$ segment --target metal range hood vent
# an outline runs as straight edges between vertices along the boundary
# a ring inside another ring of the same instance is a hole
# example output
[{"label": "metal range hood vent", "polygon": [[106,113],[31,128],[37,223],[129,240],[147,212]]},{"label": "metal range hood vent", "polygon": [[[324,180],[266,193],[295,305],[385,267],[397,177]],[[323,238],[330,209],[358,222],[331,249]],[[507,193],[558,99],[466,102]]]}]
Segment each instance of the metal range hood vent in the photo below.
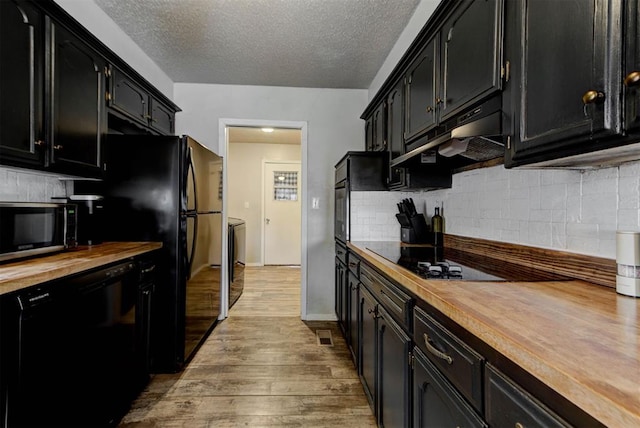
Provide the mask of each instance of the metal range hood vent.
[{"label": "metal range hood vent", "polygon": [[446,157],[462,156],[470,160],[480,162],[504,156],[505,149],[502,135],[501,118],[501,111],[499,110],[471,121],[471,117],[480,115],[482,108],[473,110],[479,114],[470,114],[466,116],[466,122],[451,129],[429,140],[425,143],[394,159],[390,164],[392,167],[406,165],[408,161],[425,152],[437,149],[440,155]]}]

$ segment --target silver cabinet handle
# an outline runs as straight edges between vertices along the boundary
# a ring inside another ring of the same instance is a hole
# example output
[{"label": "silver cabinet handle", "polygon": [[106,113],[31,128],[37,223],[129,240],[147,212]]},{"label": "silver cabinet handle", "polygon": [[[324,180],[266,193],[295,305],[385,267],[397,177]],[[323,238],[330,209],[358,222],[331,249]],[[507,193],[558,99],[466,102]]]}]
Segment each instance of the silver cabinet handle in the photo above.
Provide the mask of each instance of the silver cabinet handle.
[{"label": "silver cabinet handle", "polygon": [[453,358],[447,354],[442,352],[433,346],[432,342],[428,335],[425,333],[423,334],[424,338],[425,344],[429,352],[438,358],[445,360],[448,364],[452,364],[453,362]]}]

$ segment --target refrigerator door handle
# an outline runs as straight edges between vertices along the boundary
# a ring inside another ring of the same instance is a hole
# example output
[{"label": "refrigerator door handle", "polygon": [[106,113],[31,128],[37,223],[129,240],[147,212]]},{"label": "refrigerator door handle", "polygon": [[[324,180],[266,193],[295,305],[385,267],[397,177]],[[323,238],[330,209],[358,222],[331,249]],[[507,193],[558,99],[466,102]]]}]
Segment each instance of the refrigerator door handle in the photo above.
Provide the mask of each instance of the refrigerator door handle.
[{"label": "refrigerator door handle", "polygon": [[187,264],[187,280],[191,279],[193,262],[194,261],[197,242],[198,232],[198,213],[190,213],[185,216],[188,218],[193,218],[194,220],[193,234],[191,242],[191,253],[188,259]]},{"label": "refrigerator door handle", "polygon": [[194,211],[198,213],[198,204],[196,175],[196,171],[195,166],[193,160],[193,148],[189,146],[188,151],[188,158],[189,168],[191,172],[191,176],[193,187],[193,193]]}]

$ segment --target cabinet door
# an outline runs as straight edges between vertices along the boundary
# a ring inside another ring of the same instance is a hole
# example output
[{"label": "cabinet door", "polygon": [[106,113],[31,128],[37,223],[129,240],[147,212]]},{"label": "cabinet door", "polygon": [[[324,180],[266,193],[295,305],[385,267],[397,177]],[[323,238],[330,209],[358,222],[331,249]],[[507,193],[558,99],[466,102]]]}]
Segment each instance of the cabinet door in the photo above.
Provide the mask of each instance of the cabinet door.
[{"label": "cabinet door", "polygon": [[334,282],[335,301],[334,302],[334,311],[339,322],[342,317],[341,311],[342,305],[342,297],[343,295],[341,286],[342,282],[343,270],[341,261],[336,257],[335,259]]},{"label": "cabinet door", "polygon": [[149,97],[148,92],[139,85],[132,79],[117,68],[111,66],[109,69],[109,91],[108,104],[109,108],[118,112],[146,127],[149,123]]},{"label": "cabinet door", "polygon": [[360,331],[361,345],[361,371],[360,375],[364,389],[370,404],[375,412],[376,404],[376,398],[375,393],[376,389],[376,337],[377,305],[374,297],[363,285],[360,290],[359,304],[362,322]]},{"label": "cabinet door", "polygon": [[[404,80],[400,80],[396,84],[387,97],[387,143],[390,160],[393,160],[404,153],[404,140],[403,135],[404,125],[403,121],[404,117],[404,110],[403,106],[404,96]],[[402,186],[405,182],[405,172],[404,168],[398,167],[391,167],[389,171],[389,186]]]},{"label": "cabinet door", "polygon": [[589,141],[620,133],[620,93],[622,83],[620,77],[620,2],[613,0],[556,1],[552,0],[518,0],[507,4],[515,9],[515,13],[509,14],[514,20],[508,24],[511,36],[520,41],[507,59],[512,63],[510,89],[518,98],[513,104],[514,118],[517,122],[514,138],[507,154],[507,167],[519,163],[559,158],[570,154],[593,151],[598,143]]},{"label": "cabinet door", "polygon": [[150,96],[150,124],[151,128],[163,135],[174,135],[174,129],[175,115],[173,111],[154,98]]},{"label": "cabinet door", "polygon": [[386,126],[385,121],[386,103],[382,102],[375,110],[372,115],[373,123],[372,121],[373,131],[373,139],[372,150],[377,151],[381,151],[386,149],[387,142],[386,139]]},{"label": "cabinet door", "polygon": [[438,59],[437,50],[439,39],[437,35],[430,40],[422,51],[415,59],[406,74],[406,85],[405,142],[407,143],[416,137],[429,130],[437,124],[436,115],[436,92]]},{"label": "cabinet door", "polygon": [[[444,378],[417,347],[414,350],[413,391],[413,428],[466,427],[488,427],[482,420]],[[497,427],[506,425],[494,425]]]},{"label": "cabinet door", "polygon": [[378,333],[378,415],[379,427],[410,427],[411,381],[409,359],[411,348],[411,340],[408,336],[383,308],[379,306]]},{"label": "cabinet door", "polygon": [[373,151],[373,117],[371,116],[366,119],[365,124],[365,150],[368,151]]},{"label": "cabinet door", "polygon": [[21,166],[43,166],[44,148],[42,126],[43,62],[43,43],[44,27],[42,13],[28,3],[20,1],[0,1],[0,69],[0,163]]},{"label": "cabinet door", "polygon": [[51,22],[52,50],[52,68],[50,128],[52,151],[52,168],[60,172],[80,175],[99,176],[101,172],[101,153],[103,138],[106,133],[106,120],[104,103],[105,85],[104,71],[106,66],[105,60],[77,37],[62,26]]},{"label": "cabinet door", "polygon": [[439,96],[442,101],[438,106],[440,121],[444,121],[470,105],[501,89],[501,80],[500,75],[502,56],[502,0],[464,0],[460,4],[445,22],[441,30],[441,77]]},{"label": "cabinet door", "polygon": [[636,134],[640,131],[640,8],[637,1],[628,1],[625,13],[626,20],[625,25],[626,36],[625,41],[626,54],[623,72],[625,113],[625,128],[630,132]]},{"label": "cabinet door", "polygon": [[360,365],[359,362],[359,321],[360,317],[358,299],[359,301],[359,279],[351,272],[348,273],[348,291],[349,295],[348,304],[348,325],[349,333],[348,335],[349,339],[348,343],[355,366],[359,370]]},{"label": "cabinet door", "polygon": [[532,427],[536,426],[543,427],[569,427],[569,424],[532,397],[518,385],[491,366],[486,365],[486,417],[489,424],[495,427]]}]

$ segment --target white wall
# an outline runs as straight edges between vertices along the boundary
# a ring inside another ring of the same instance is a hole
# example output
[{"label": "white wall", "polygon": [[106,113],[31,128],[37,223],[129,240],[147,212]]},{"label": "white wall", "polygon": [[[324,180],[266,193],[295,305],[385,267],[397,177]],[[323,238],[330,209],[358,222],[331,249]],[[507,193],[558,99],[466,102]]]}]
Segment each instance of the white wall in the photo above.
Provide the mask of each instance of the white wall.
[{"label": "white wall", "polygon": [[333,263],[334,255],[333,208],[334,166],[347,150],[362,150],[364,146],[364,124],[359,117],[367,104],[367,90],[355,90],[249,86],[193,84],[176,83],[174,87],[174,101],[184,110],[176,116],[176,133],[189,134],[224,157],[224,141],[218,141],[218,126],[220,118],[306,122],[308,131],[306,184],[306,193],[304,197],[311,207],[311,198],[319,198],[320,205],[318,210],[308,210],[306,235],[307,267],[307,296],[307,319],[334,319]]},{"label": "white wall", "polygon": [[262,191],[263,187],[262,160],[279,161],[301,161],[301,145],[285,144],[232,143],[228,154],[227,167],[228,171],[227,180],[228,197],[227,216],[244,219],[246,223],[246,264],[251,265],[258,265],[262,263]]},{"label": "white wall", "polygon": [[369,101],[373,98],[379,89],[387,78],[428,20],[437,7],[441,0],[422,0],[416,8],[410,20],[398,39],[371,83],[369,87]]},{"label": "white wall", "polygon": [[130,37],[125,34],[115,22],[98,7],[93,0],[53,0],[61,7],[133,68],[170,99],[173,99],[173,82],[144,52]]},{"label": "white wall", "polygon": [[[445,232],[453,234],[554,249],[615,259],[615,230],[629,230],[640,231],[640,161],[615,167],[596,170],[506,169],[502,166],[474,170],[454,175],[452,188],[430,192],[414,193],[413,197],[419,209],[426,203],[431,216],[436,205],[444,204]],[[384,203],[371,204],[357,200],[353,208],[361,212],[354,217],[360,221],[375,222],[375,226],[367,236],[368,226],[355,227],[360,239],[383,240],[390,236],[398,236],[398,226],[394,216],[395,201],[401,199],[390,194],[373,196]],[[379,231],[386,224],[388,230]]]}]

